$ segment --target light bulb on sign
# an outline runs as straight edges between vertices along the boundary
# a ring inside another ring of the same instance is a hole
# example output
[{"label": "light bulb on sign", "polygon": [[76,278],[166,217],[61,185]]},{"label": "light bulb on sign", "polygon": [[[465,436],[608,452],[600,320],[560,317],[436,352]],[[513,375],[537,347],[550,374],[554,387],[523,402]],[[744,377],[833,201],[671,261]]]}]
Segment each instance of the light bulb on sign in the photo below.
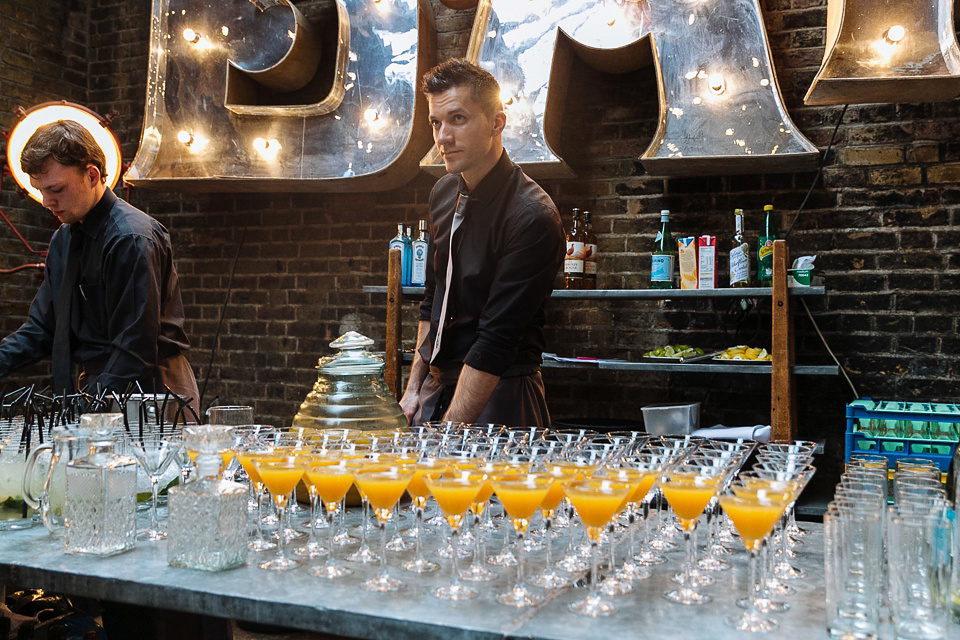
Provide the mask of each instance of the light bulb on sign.
[{"label": "light bulb on sign", "polygon": [[184,39],[191,44],[195,45],[200,42],[201,38],[200,34],[199,34],[191,28],[185,28],[182,33]]},{"label": "light bulb on sign", "polygon": [[186,147],[187,150],[192,154],[196,154],[202,151],[206,146],[208,140],[202,136],[186,130],[180,130],[177,134],[177,140]]},{"label": "light bulb on sign", "polygon": [[708,83],[709,90],[715,95],[719,95],[725,92],[726,84],[723,74],[715,73],[709,76]]},{"label": "light bulb on sign", "polygon": [[270,161],[274,160],[281,149],[281,146],[278,140],[272,138],[268,140],[259,136],[253,140],[252,145],[255,151],[265,159]]},{"label": "light bulb on sign", "polygon": [[893,25],[887,29],[884,35],[885,40],[890,43],[893,44],[899,43],[906,36],[905,28],[900,25]]},{"label": "light bulb on sign", "polygon": [[193,135],[189,132],[185,130],[178,131],[177,137],[178,141],[185,145],[189,146],[193,143],[194,139]]}]

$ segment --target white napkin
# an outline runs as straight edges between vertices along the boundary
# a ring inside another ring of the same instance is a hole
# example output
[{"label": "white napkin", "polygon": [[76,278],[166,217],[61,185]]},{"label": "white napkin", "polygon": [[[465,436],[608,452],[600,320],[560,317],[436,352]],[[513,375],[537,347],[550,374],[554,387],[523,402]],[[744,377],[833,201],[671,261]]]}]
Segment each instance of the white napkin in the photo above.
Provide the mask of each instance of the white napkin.
[{"label": "white napkin", "polygon": [[712,427],[695,430],[692,435],[709,438],[718,439],[751,439],[763,443],[769,442],[771,434],[771,427],[768,425],[762,425],[738,427],[727,427],[719,424]]}]

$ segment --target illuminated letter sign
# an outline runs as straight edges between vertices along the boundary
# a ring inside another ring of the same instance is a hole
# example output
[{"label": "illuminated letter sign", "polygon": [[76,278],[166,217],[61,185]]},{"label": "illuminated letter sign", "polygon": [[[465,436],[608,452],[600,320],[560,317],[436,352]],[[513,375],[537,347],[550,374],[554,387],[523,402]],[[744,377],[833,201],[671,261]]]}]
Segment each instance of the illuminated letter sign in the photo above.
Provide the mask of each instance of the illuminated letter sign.
[{"label": "illuminated letter sign", "polygon": [[[512,159],[536,177],[553,177],[571,174],[564,162],[551,148],[563,120],[562,97],[569,83],[570,56],[576,55],[592,67],[615,73],[636,69],[653,61],[658,76],[660,113],[657,133],[640,160],[652,175],[728,174],[742,172],[789,172],[813,167],[818,151],[793,125],[780,97],[758,0],[524,0],[480,0],[467,56],[494,74],[501,84],[508,120],[503,142]],[[434,148],[421,165],[434,172],[442,168]]]},{"label": "illuminated letter sign", "polygon": [[960,94],[960,53],[954,28],[953,0],[934,0],[923,2],[896,0],[827,0],[827,43],[822,64],[804,100],[809,105],[860,103],[924,102],[950,100]]},{"label": "illuminated letter sign", "polygon": [[420,76],[435,63],[435,32],[429,0],[334,0],[309,24],[287,0],[154,0],[145,119],[139,150],[125,178],[136,186],[183,190],[316,191],[351,191],[394,188],[410,180],[418,172],[418,162],[431,143],[425,101],[417,88]]}]

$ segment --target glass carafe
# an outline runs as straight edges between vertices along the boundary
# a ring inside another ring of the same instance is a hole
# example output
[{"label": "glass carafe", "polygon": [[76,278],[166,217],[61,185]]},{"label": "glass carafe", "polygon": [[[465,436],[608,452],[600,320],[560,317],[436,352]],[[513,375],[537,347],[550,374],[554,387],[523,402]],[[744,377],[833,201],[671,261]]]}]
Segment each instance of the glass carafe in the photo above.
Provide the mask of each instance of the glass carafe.
[{"label": "glass carafe", "polygon": [[88,455],[67,463],[64,512],[66,531],[66,552],[70,553],[106,556],[124,552],[134,547],[136,538],[136,500],[137,462],[133,457],[120,455],[115,452],[116,438],[110,431],[98,429],[91,435]]},{"label": "glass carafe", "polygon": [[[53,535],[63,535],[65,526],[64,512],[66,469],[69,462],[76,460],[89,454],[92,431],[78,428],[75,424],[54,428],[52,435],[52,441],[48,441],[33,449],[29,454],[24,472],[22,486],[23,499],[30,508],[39,510],[44,525]],[[43,471],[36,470],[36,464],[42,458],[48,465],[39,495],[34,494],[34,477]],[[49,460],[45,460],[44,452],[49,452]]]},{"label": "glass carafe", "polygon": [[171,566],[214,571],[220,571],[245,564],[247,559],[247,488],[242,484],[220,479],[221,453],[234,445],[234,427],[204,425],[184,428],[186,450],[197,452],[196,462],[197,480],[169,490],[168,543],[168,562]]},{"label": "glass carafe", "polygon": [[408,423],[398,403],[383,380],[384,361],[382,357],[367,350],[374,344],[373,340],[352,330],[330,343],[330,347],[340,351],[335,355],[321,358],[318,367],[318,378],[293,420],[293,426],[321,429],[330,428],[347,428],[367,431],[406,428]]}]

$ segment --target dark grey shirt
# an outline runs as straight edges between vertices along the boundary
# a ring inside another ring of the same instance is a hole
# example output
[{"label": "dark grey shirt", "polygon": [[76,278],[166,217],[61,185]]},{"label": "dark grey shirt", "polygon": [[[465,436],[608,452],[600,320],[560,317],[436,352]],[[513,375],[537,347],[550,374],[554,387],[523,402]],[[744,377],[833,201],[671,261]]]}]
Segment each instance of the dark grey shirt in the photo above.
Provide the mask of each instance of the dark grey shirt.
[{"label": "dark grey shirt", "polygon": [[184,313],[169,234],[161,224],[119,198],[109,189],[81,222],[60,227],[52,237],[46,262],[45,277],[30,307],[28,318],[18,330],[0,342],[0,376],[5,376],[51,354],[55,329],[57,297],[67,264],[67,256],[72,234],[82,234],[78,284],[74,292],[70,325],[72,360],[83,365],[88,374],[85,383],[90,388],[100,387],[122,391],[132,382],[138,381],[146,392],[163,392],[156,384],[156,365],[163,360],[185,352],[190,346],[184,330]]},{"label": "dark grey shirt", "polygon": [[[454,271],[440,351],[432,364],[441,369],[457,371],[462,364],[501,377],[516,365],[527,368],[540,364],[545,343],[543,329],[545,321],[544,304],[549,297],[565,251],[564,233],[557,208],[548,195],[504,153],[496,165],[470,193],[463,220],[454,235]],[[431,193],[429,204],[431,246],[428,256],[425,298],[420,307],[420,320],[430,320],[430,334],[419,355],[429,363],[439,324],[445,285],[452,221],[459,191],[468,191],[459,175],[449,175],[439,179]]]}]

